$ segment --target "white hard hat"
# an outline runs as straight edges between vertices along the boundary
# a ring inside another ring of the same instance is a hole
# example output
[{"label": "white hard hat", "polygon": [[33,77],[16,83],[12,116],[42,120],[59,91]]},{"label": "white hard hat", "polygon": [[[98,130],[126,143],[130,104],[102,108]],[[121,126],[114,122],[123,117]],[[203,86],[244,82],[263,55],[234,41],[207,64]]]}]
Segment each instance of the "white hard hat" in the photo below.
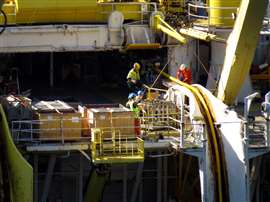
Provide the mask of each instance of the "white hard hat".
[{"label": "white hard hat", "polygon": [[184,64],[181,64],[180,66],[180,70],[188,69],[189,68],[188,65]]}]

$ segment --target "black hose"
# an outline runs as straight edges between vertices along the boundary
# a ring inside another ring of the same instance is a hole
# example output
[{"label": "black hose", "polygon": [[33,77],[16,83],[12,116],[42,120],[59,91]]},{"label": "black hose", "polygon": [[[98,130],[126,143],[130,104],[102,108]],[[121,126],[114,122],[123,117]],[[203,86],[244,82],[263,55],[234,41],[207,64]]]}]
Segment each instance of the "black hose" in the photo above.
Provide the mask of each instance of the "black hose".
[{"label": "black hose", "polygon": [[0,12],[4,18],[4,22],[3,25],[0,25],[0,35],[5,31],[7,23],[7,17],[4,11],[1,9]]}]

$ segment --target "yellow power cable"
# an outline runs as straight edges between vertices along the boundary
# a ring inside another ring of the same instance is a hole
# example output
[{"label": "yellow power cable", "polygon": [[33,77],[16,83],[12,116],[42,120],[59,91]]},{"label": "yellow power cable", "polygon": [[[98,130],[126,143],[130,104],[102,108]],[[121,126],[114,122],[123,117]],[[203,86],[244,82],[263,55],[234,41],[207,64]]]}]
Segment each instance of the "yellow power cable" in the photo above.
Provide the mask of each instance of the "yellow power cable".
[{"label": "yellow power cable", "polygon": [[[204,93],[201,91],[200,90],[201,95],[204,99],[205,101],[209,111],[213,111],[213,107],[209,102],[209,100],[205,94],[206,93]],[[223,155],[219,158],[221,158],[221,163],[222,161],[224,168],[223,166],[223,172],[225,179],[224,178],[225,182],[223,183],[225,183],[227,187],[228,180],[226,176],[226,171],[224,169],[225,166],[226,168],[226,162],[224,158],[224,155]],[[212,116],[214,121],[216,121],[216,117],[214,113],[210,115]],[[221,150],[218,152],[222,153],[225,151]],[[225,191],[227,192],[224,194],[228,194],[228,190],[226,189]],[[222,144],[222,141],[219,143]],[[196,87],[194,88],[198,88],[198,89],[200,88]],[[223,147],[219,148],[222,149],[222,148]]]},{"label": "yellow power cable", "polygon": [[[209,125],[213,140],[214,148],[216,156],[217,175],[218,177],[219,201],[222,202],[223,200],[223,196],[222,192],[223,192],[222,186],[221,171],[221,162],[219,154],[220,152],[218,146],[217,140],[217,136],[214,128],[214,124],[212,119],[210,113],[209,109],[204,98],[201,94],[200,90],[198,88],[189,86],[191,87],[190,89],[195,96],[195,97],[199,98],[199,101],[203,108],[206,114],[207,118],[208,122],[209,120]],[[192,89],[192,88],[196,89],[194,92]]]},{"label": "yellow power cable", "polygon": [[221,168],[221,163],[219,154],[219,150],[217,140],[217,136],[215,132],[214,125],[210,112],[204,97],[201,94],[200,89],[191,86],[185,83],[180,81],[173,77],[163,72],[160,73],[172,81],[188,89],[192,92],[199,103],[203,109],[205,113],[207,119],[209,123],[210,130],[212,135],[214,148],[215,152],[215,156],[217,172],[218,190],[218,194],[219,202],[223,202],[223,191],[222,187]]}]

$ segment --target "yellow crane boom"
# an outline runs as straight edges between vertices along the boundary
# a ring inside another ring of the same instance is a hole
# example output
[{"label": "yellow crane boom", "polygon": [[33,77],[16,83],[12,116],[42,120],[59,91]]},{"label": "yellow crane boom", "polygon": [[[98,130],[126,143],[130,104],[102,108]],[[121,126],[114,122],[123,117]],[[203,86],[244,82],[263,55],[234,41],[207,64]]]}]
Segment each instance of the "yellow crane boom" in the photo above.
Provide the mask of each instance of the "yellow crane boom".
[{"label": "yellow crane boom", "polygon": [[233,104],[243,84],[250,69],[251,63],[252,63],[260,32],[266,8],[267,8],[268,0],[242,0],[239,12],[235,23],[234,28],[227,41],[226,53],[220,79],[218,85],[217,97],[222,100],[227,104]]}]

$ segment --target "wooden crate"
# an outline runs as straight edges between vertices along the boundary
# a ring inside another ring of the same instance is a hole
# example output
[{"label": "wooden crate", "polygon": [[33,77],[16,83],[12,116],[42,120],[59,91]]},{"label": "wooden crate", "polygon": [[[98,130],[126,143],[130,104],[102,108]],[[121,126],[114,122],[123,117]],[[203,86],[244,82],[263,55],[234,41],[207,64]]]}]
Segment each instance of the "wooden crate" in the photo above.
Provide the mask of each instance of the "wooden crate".
[{"label": "wooden crate", "polygon": [[76,112],[76,110],[72,107],[66,103],[65,102],[58,100],[54,100],[56,101],[42,101],[35,103],[32,107],[35,111],[44,113],[48,112],[49,113],[54,112],[52,113],[59,112],[57,113],[72,112]]},{"label": "wooden crate", "polygon": [[81,113],[82,121],[81,119],[82,125],[82,136],[85,137],[90,137],[91,135],[91,129],[88,114],[89,116],[88,109],[85,107],[83,107],[79,105],[78,107],[78,111]]},{"label": "wooden crate", "polygon": [[38,120],[38,124],[36,126],[39,131],[38,135],[41,140],[63,140],[75,140],[81,137],[82,120],[81,122],[82,115],[73,108],[66,103],[58,100],[55,101],[41,101],[35,104],[33,107],[36,112],[35,115],[35,119]]},{"label": "wooden crate", "polygon": [[106,108],[100,107],[102,108],[92,108],[88,109],[89,116],[90,120],[90,127],[93,128],[98,128],[102,130],[103,132],[103,137],[106,138],[111,138],[113,132],[116,132],[116,135],[120,134],[122,136],[135,136],[135,118],[134,113],[126,108],[122,107],[116,107]]},{"label": "wooden crate", "polygon": [[116,111],[112,112],[112,127],[115,129],[120,131],[121,135],[126,136],[133,136],[135,133],[135,117],[134,112],[127,110],[129,111],[125,111],[123,110],[121,111]]},{"label": "wooden crate", "polygon": [[40,124],[38,124],[39,134],[39,138],[42,140],[61,140],[63,135],[63,140],[75,140],[80,138],[81,136],[81,130],[82,126],[81,121],[81,114],[76,112],[72,113],[37,113],[36,118],[36,119],[40,121]]}]

